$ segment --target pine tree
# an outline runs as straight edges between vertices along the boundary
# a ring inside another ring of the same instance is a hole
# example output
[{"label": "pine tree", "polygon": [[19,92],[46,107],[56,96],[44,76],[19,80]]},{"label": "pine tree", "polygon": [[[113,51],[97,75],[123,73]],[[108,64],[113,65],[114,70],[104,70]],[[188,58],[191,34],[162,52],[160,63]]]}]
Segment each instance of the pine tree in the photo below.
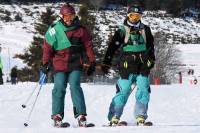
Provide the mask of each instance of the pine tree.
[{"label": "pine tree", "polygon": [[174,15],[174,17],[175,17],[179,16],[183,6],[183,0],[169,0],[167,5],[167,9],[166,7],[168,13],[170,13]]},{"label": "pine tree", "polygon": [[[160,1],[161,0],[145,0],[145,8],[148,10],[157,10],[161,8]],[[153,3],[155,4],[152,4]]]},{"label": "pine tree", "polygon": [[[53,12],[49,6],[47,9],[46,7],[46,12],[42,12],[42,13],[39,19],[39,22],[35,24],[35,30],[36,32],[32,42],[30,46],[26,49],[24,54],[18,54],[14,57],[22,59],[25,64],[27,64],[28,67],[23,68],[21,71],[21,72],[26,71],[26,72],[29,71],[29,73],[25,73],[30,75],[25,78],[21,77],[21,79],[25,80],[38,81],[39,77],[39,70],[41,66],[42,62],[42,50],[43,38],[49,26],[50,25],[51,25],[56,18],[54,14],[54,10]],[[24,75],[20,75],[18,76],[22,76]]]},{"label": "pine tree", "polygon": [[[78,15],[80,18],[80,23],[88,29],[92,36],[93,43],[93,47],[96,57],[97,63],[100,62],[100,61],[102,57],[102,51],[100,51],[101,46],[101,42],[102,42],[98,33],[99,31],[100,30],[96,27],[95,26],[96,23],[94,22],[96,21],[95,18],[94,14],[96,13],[92,13],[90,9],[90,13],[89,10],[89,9],[88,5],[84,4],[82,4],[78,13]],[[82,78],[82,82],[93,81],[93,77],[89,77],[85,75],[83,75]],[[87,62],[89,61],[85,58],[85,62]],[[83,56],[85,57],[87,56]]]},{"label": "pine tree", "polygon": [[95,17],[91,12],[90,14],[89,9],[87,5],[83,4],[80,8],[78,15],[79,15],[81,19],[80,18],[80,23],[88,29],[92,35],[93,41],[94,49],[97,59],[97,61],[101,61],[100,60],[102,56],[102,51],[100,51],[101,47],[101,43],[102,41],[99,35],[98,34],[99,29],[96,27],[95,26]]},{"label": "pine tree", "polygon": [[142,5],[142,1],[144,0],[127,0],[127,6],[130,6],[136,4]]}]

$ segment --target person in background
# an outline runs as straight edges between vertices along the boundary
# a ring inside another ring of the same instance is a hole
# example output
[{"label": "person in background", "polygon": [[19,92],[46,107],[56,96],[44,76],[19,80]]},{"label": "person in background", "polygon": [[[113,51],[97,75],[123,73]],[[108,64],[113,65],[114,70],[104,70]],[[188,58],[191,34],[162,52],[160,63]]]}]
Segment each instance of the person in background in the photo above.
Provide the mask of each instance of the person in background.
[{"label": "person in background", "polygon": [[117,49],[121,48],[121,58],[119,63],[120,65],[119,71],[120,77],[117,82],[116,88],[117,90],[116,94],[113,98],[109,108],[108,119],[110,121],[110,125],[116,125],[120,122],[120,118],[123,112],[124,107],[127,101],[129,96],[132,91],[131,86],[134,82],[137,86],[137,90],[135,96],[136,100],[135,109],[135,115],[136,121],[138,125],[144,125],[146,120],[148,116],[147,113],[150,96],[150,86],[149,75],[150,71],[154,66],[155,59],[154,50],[154,39],[151,32],[150,28],[146,25],[141,22],[142,10],[140,6],[135,4],[135,5],[129,7],[128,10],[126,19],[124,21],[123,25],[119,26],[119,29],[115,31],[115,33],[110,43],[106,52],[102,66],[102,71],[106,74],[110,68],[112,59]]},{"label": "person in background", "polygon": [[17,66],[14,66],[11,70],[11,75],[10,73],[11,79],[11,84],[16,84],[17,82]]},{"label": "person in background", "polygon": [[3,83],[3,65],[1,55],[2,47],[0,47],[0,85],[4,84]]},{"label": "person in background", "polygon": [[194,77],[194,81],[193,82],[195,86],[198,82],[197,78],[196,77],[195,75]]},{"label": "person in background", "polygon": [[54,81],[54,87],[52,91],[52,118],[54,122],[54,127],[68,127],[70,123],[62,122],[64,115],[64,108],[65,98],[67,83],[69,83],[74,112],[74,116],[78,121],[78,125],[81,127],[87,126],[86,115],[87,117],[85,101],[83,91],[80,85],[81,76],[83,69],[83,53],[85,52],[89,60],[89,66],[87,70],[87,76],[91,75],[95,70],[95,55],[93,49],[92,38],[88,30],[84,26],[79,23],[79,19],[76,15],[74,7],[69,4],[66,4],[61,7],[59,17],[60,15],[60,19],[51,25],[45,35],[43,47],[43,65],[42,69],[43,73],[48,74],[50,63],[53,62],[54,72],[55,70]]}]

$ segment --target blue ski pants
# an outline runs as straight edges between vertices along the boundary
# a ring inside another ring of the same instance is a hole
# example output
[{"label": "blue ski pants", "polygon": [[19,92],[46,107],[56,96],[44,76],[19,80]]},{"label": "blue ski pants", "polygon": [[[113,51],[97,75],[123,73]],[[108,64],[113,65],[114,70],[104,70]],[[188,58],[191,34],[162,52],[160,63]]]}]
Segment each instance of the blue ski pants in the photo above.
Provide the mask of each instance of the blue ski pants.
[{"label": "blue ski pants", "polygon": [[71,96],[74,109],[74,116],[75,118],[79,116],[81,114],[86,115],[86,109],[84,95],[81,87],[80,84],[81,71],[73,71],[71,72],[66,73],[64,72],[57,72],[54,77],[54,87],[52,91],[52,115],[60,114],[63,118],[64,116],[64,111],[65,97],[67,85],[68,82],[70,86],[70,88]]},{"label": "blue ski pants", "polygon": [[119,78],[117,82],[117,92],[115,96],[113,98],[109,108],[108,119],[110,121],[114,115],[120,118],[123,112],[124,107],[127,101],[132,89],[131,90],[131,85],[135,82],[137,86],[137,90],[135,95],[136,101],[134,114],[136,119],[139,116],[141,116],[147,119],[147,115],[148,105],[150,97],[150,87],[149,78],[148,76],[144,76],[140,74],[139,75],[135,74],[130,74],[128,79],[125,79]]}]

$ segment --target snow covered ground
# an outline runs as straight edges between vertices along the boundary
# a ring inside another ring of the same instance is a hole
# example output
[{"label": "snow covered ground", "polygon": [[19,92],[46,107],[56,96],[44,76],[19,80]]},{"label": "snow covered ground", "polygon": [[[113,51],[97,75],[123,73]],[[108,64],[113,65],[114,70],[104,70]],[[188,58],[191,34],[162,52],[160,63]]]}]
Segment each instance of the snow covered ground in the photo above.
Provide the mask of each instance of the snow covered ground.
[{"label": "snow covered ground", "polygon": [[[0,133],[43,133],[50,132],[63,133],[67,132],[74,133],[78,132],[89,133],[112,133],[116,132],[137,133],[198,133],[200,130],[200,90],[199,85],[190,85],[188,80],[182,85],[174,85],[152,86],[151,100],[149,106],[149,120],[153,121],[155,126],[151,127],[141,127],[131,126],[127,127],[107,128],[101,126],[107,123],[107,115],[110,102],[115,92],[115,85],[104,85],[82,84],[85,93],[88,115],[88,121],[96,123],[96,127],[85,129],[75,128],[77,124],[76,120],[73,117],[72,103],[70,97],[69,88],[67,91],[65,113],[65,120],[71,123],[72,127],[65,129],[52,128],[52,120],[50,119],[51,111],[51,91],[53,86],[51,83],[44,86],[32,114],[30,121],[26,121],[29,112],[33,103],[33,98],[24,110],[21,106],[35,87],[37,83],[20,83],[16,85],[5,84],[0,86]],[[20,60],[11,58],[17,53],[22,53],[24,49],[28,47],[31,43],[34,30],[34,23],[37,19],[40,13],[45,10],[46,5],[20,6],[1,5],[0,8],[6,9],[12,12],[12,16],[16,14],[15,9],[22,14],[23,22],[13,22],[5,23],[0,20],[0,43],[3,48],[2,53],[4,68],[4,75],[8,74],[12,66],[16,65],[22,68],[25,64]],[[186,22],[181,19],[176,19],[172,20],[167,18],[163,19],[151,17],[144,17],[143,21],[151,26],[153,32],[162,31],[169,33],[173,32],[182,36],[186,36],[190,33],[192,37],[199,37],[200,35],[199,31],[200,27],[199,24],[193,22]],[[188,64],[184,69],[195,68],[195,75],[200,78],[200,64],[198,58],[200,54],[200,45],[179,45],[177,46],[182,52],[182,64]],[[120,24],[125,16],[119,15],[114,11],[109,12],[105,11],[107,22],[109,19],[109,25],[108,25],[102,24],[105,20],[102,18],[98,20],[99,26],[101,26],[101,32],[102,38],[107,38],[108,30],[110,25]],[[135,101],[134,96],[135,90],[131,95],[124,111],[124,115],[122,116],[122,120],[127,120],[133,126],[135,122],[133,115],[134,103]],[[30,9],[33,13],[32,17],[26,13],[26,9]],[[26,122],[30,125],[26,128],[24,128],[23,123]],[[58,12],[57,4],[56,7],[56,12]]]},{"label": "snow covered ground", "polygon": [[[109,104],[115,92],[115,85],[105,85],[83,84],[82,85],[85,95],[86,102],[87,106],[88,117],[88,121],[96,123],[96,127],[86,129],[84,128],[77,128],[77,123],[73,116],[72,103],[70,98],[69,87],[67,90],[66,99],[65,116],[64,120],[70,122],[72,126],[67,129],[59,129],[52,127],[52,120],[50,119],[51,111],[51,92],[53,85],[49,84],[45,85],[42,89],[35,107],[33,111],[31,116],[30,121],[27,121],[27,117],[33,103],[33,99],[27,104],[27,108],[23,109],[21,106],[26,100],[36,85],[37,84],[28,82],[26,83],[20,83],[17,85],[11,85],[7,84],[0,86],[0,133],[40,133],[45,132],[52,133],[50,132],[63,133],[67,132],[74,133],[82,132],[85,133],[112,133],[116,132],[123,133],[121,132],[132,133],[198,133],[200,130],[200,95],[200,90],[199,86],[183,85],[174,85],[152,86],[151,100],[149,106],[149,116],[148,120],[154,121],[154,126],[150,127],[139,127],[133,126],[112,128],[108,127],[101,127],[108,122],[106,117],[107,115]],[[134,125],[135,121],[133,116],[133,112],[135,99],[134,97],[135,91],[130,95],[127,105],[125,107],[124,113],[121,120],[126,120],[131,124],[129,125]],[[28,122],[29,126],[25,128],[23,124],[24,122]],[[34,98],[36,93],[34,93]]]},{"label": "snow covered ground", "polygon": [[[199,82],[200,80],[200,64],[199,60],[200,52],[200,45],[198,44],[188,44],[184,45],[177,45],[177,47],[181,52],[181,56],[180,54],[181,58],[180,58],[183,65],[184,63],[184,66],[182,66],[180,72],[182,72],[183,78],[183,83],[186,84],[190,84],[189,80],[192,79],[194,79],[194,76]],[[194,71],[194,75],[192,75],[188,76],[188,71],[189,69],[193,69]]]}]

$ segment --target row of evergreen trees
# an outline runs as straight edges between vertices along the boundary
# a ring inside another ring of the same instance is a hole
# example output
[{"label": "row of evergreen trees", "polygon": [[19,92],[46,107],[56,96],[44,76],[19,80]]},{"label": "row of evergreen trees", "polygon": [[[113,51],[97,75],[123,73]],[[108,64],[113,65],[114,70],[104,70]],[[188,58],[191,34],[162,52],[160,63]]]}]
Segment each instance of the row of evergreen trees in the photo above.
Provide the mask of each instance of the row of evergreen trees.
[{"label": "row of evergreen trees", "polygon": [[116,4],[120,4],[124,6],[129,6],[134,4],[138,4],[142,6],[144,9],[145,10],[165,10],[169,13],[174,15],[175,16],[179,16],[181,12],[187,8],[191,8],[192,7],[196,8],[200,8],[200,0],[190,0],[192,1],[186,0],[80,0],[85,2],[83,3],[87,3],[90,7],[102,9],[105,9],[101,7],[107,7],[105,6],[111,3]]},{"label": "row of evergreen trees", "polygon": [[[67,2],[86,3],[90,2],[91,3],[98,1],[105,4],[118,4],[122,5],[127,6],[133,3],[138,3],[142,4],[145,8],[149,10],[150,9],[156,10],[159,9],[165,9],[169,7],[169,5],[174,6],[181,6],[183,8],[196,7],[200,5],[200,0],[52,0],[54,1],[50,0],[0,0],[0,3],[26,3],[31,2],[29,3],[38,2],[42,3],[51,2]],[[180,3],[174,5],[173,3]]]},{"label": "row of evergreen trees", "polygon": [[49,0],[0,0],[0,3],[6,3],[10,4],[15,3],[29,3],[38,2],[42,3],[51,2],[70,2],[83,3],[89,5],[90,8],[104,9],[108,4],[116,4],[126,6],[137,3],[143,6],[145,10],[165,10],[174,15],[175,16],[181,15],[180,14],[180,12],[185,9],[188,8],[193,7],[200,8],[200,0],[53,0],[55,1]]},{"label": "row of evergreen trees", "polygon": [[[18,70],[18,75],[19,75],[18,79],[21,81],[38,81],[40,74],[39,76],[39,71],[42,64],[42,49],[43,39],[44,35],[48,28],[56,18],[55,13],[52,7],[48,7],[44,13],[43,11],[39,19],[35,25],[35,29],[36,33],[30,46],[25,50],[24,54],[20,54],[16,55],[16,58],[21,58],[26,65],[28,66],[20,70]],[[162,40],[161,42],[157,42],[161,45],[156,44],[157,48],[156,46],[157,56],[160,50],[162,54],[161,55],[164,55],[163,49],[163,45],[167,47],[164,49],[167,56],[163,56],[161,59],[161,56],[157,60],[158,67],[154,67],[156,68],[154,70],[157,75],[151,75],[151,77],[161,77],[162,79],[162,83],[170,82],[169,81],[170,78],[171,80],[171,75],[175,73],[176,73],[177,68],[173,68],[173,72],[170,66],[167,70],[167,64],[173,64],[173,62],[177,62],[178,58],[173,58],[176,57],[172,54],[169,53],[173,53],[175,54],[177,52],[170,52],[175,50],[173,48],[165,42],[161,44]],[[93,38],[94,45],[94,49],[97,56],[97,61],[101,63],[103,56],[104,51],[98,51],[101,47],[101,42],[102,42],[99,35],[98,34],[98,30],[96,26],[95,25],[96,20],[95,19],[95,14],[91,14],[88,9],[89,9],[87,5],[83,4],[80,8],[78,15],[79,15],[81,19],[80,22],[89,29],[92,34]],[[162,67],[163,62],[166,62],[166,64]],[[158,40],[162,37],[158,37],[158,39],[154,39]],[[162,36],[163,38],[167,38],[163,35]],[[168,57],[171,55],[171,58]]]},{"label": "row of evergreen trees", "polygon": [[48,26],[50,26],[56,18],[55,14],[54,16],[54,11],[49,7],[50,8],[46,8],[46,12],[42,12],[42,14],[39,19],[37,23],[34,24],[36,33],[33,38],[33,40],[30,46],[26,49],[25,48],[24,54],[18,54],[14,57],[17,58],[19,58],[23,60],[23,63],[27,64],[28,67],[26,67],[20,70],[18,70],[18,75],[19,75],[18,79],[21,81],[38,81],[39,77],[39,71],[42,64],[42,51],[43,37],[48,28]]}]

